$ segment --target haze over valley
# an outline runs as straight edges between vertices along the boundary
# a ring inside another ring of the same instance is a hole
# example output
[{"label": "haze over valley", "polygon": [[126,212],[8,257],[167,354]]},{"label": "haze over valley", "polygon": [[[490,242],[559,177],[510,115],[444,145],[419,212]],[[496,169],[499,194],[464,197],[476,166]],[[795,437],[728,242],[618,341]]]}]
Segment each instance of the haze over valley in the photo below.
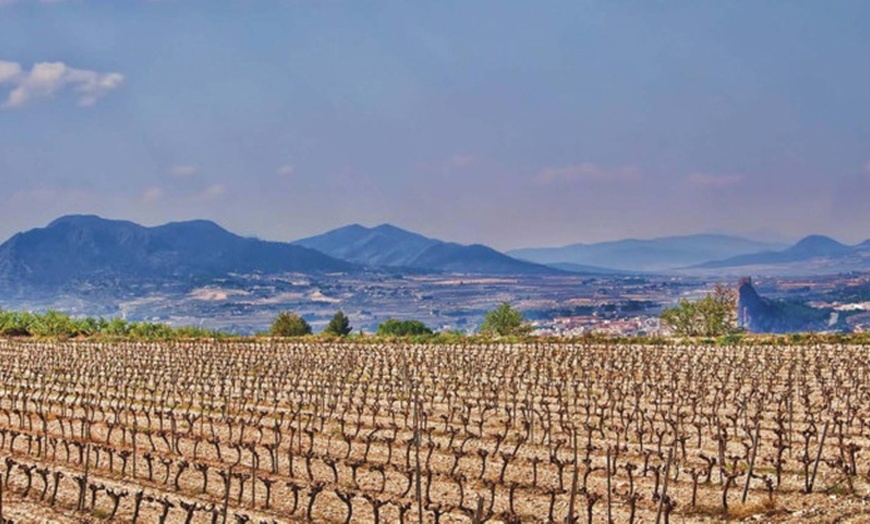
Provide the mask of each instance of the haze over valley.
[{"label": "haze over valley", "polygon": [[[792,276],[781,282],[774,278],[762,280],[765,292],[803,303],[813,301],[837,302],[832,284],[853,268],[868,270],[867,243],[849,247],[823,237],[810,236],[789,247],[722,235],[697,235],[646,240],[628,240],[560,248],[519,250],[505,254],[483,245],[465,245],[426,237],[389,224],[367,227],[355,224],[289,243],[265,241],[233,234],[212,221],[198,220],[151,227],[89,215],[60,216],[46,226],[18,233],[0,246],[0,306],[9,309],[57,309],[77,314],[199,325],[245,334],[264,330],[280,310],[298,311],[320,328],[337,309],[345,310],[359,329],[372,331],[387,318],[421,319],[439,329],[475,332],[485,312],[502,302],[516,303],[542,331],[605,329],[618,333],[656,333],[660,328],[656,318],[662,308],[684,297],[698,296],[715,283],[735,285],[740,275]],[[863,298],[868,285],[859,278],[847,288]],[[825,328],[833,305],[819,314]],[[785,320],[775,324],[798,329],[803,325]],[[811,282],[795,294],[794,281]],[[565,327],[565,318],[588,318],[571,322]]]}]

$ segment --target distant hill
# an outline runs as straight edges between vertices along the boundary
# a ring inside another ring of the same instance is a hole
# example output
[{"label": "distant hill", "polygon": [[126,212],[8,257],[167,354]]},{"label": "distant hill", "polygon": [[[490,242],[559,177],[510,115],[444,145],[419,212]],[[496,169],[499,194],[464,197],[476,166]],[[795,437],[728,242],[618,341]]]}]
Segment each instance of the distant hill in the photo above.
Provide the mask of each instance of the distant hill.
[{"label": "distant hill", "polygon": [[820,256],[826,256],[835,257],[853,253],[856,249],[843,244],[829,237],[821,235],[811,235],[802,239],[792,246],[783,252],[796,258],[810,258]]},{"label": "distant hill", "polygon": [[411,267],[415,260],[427,249],[440,243],[439,241],[386,224],[372,228],[368,228],[358,224],[352,224],[315,236],[296,241],[295,244],[318,250],[331,256],[357,264],[375,267]]},{"label": "distant hill", "polygon": [[581,264],[565,263],[554,263],[552,264],[546,264],[547,266],[573,273],[589,275],[633,275],[635,272],[624,270],[619,270]]},{"label": "distant hill", "polygon": [[560,264],[575,264],[600,267],[628,271],[661,271],[695,265],[715,259],[720,259],[767,250],[781,249],[785,246],[725,235],[702,234],[696,235],[665,237],[646,240],[631,239],[618,241],[588,244],[575,244],[562,247],[521,249],[509,251],[508,254],[521,259],[549,265]]},{"label": "distant hill", "polygon": [[222,276],[230,273],[329,272],[348,271],[355,268],[352,264],[300,246],[241,237],[231,233],[212,222],[198,221],[172,223],[157,227],[146,227],[127,221],[109,220],[94,216],[77,215],[60,218],[45,227],[17,234],[0,246],[0,285],[11,286],[55,287],[78,281],[105,279],[121,279],[143,281],[158,279]]},{"label": "distant hill", "polygon": [[563,273],[557,269],[516,259],[483,245],[463,245],[430,238],[387,224],[371,228],[355,224],[294,242],[295,244],[317,250],[334,257],[356,264],[377,268],[405,268],[447,272],[504,275],[517,275]]},{"label": "distant hill", "polygon": [[780,251],[767,251],[710,261],[694,266],[700,269],[713,269],[736,268],[751,266],[762,268],[778,268],[791,271],[802,268],[809,272],[831,272],[863,270],[870,269],[870,240],[856,246],[845,245],[829,237],[820,235],[811,235],[802,239],[792,246]]}]

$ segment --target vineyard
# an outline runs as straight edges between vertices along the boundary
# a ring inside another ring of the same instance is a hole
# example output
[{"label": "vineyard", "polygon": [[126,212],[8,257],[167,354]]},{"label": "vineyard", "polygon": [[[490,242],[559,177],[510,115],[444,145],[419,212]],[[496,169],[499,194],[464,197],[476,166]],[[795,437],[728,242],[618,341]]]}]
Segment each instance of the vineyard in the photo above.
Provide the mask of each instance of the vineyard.
[{"label": "vineyard", "polygon": [[268,523],[291,522],[457,523],[462,522],[671,522],[727,520],[861,522],[870,518],[866,505],[870,473],[870,353],[862,346],[749,347],[533,344],[430,345],[266,342],[54,343],[4,341],[0,351],[0,522]]}]

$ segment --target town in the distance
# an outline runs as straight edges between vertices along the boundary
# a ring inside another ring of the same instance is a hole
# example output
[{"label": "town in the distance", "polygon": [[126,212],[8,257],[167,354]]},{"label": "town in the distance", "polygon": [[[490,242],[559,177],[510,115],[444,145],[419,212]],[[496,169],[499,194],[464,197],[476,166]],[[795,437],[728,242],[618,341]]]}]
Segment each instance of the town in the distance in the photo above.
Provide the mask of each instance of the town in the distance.
[{"label": "town in the distance", "polygon": [[372,332],[386,319],[419,320],[434,331],[475,333],[486,312],[505,302],[522,311],[540,335],[577,336],[589,333],[625,336],[668,334],[670,328],[659,319],[663,310],[682,301],[698,300],[717,285],[731,288],[738,298],[737,315],[741,328],[757,333],[822,332],[856,333],[870,329],[870,240],[850,247],[825,236],[810,235],[792,244],[772,243],[731,236],[705,234],[516,250],[503,253],[482,245],[463,245],[430,238],[390,225],[371,227],[352,225],[290,243],[272,242],[236,235],[209,221],[176,222],[156,227],[78,214],[60,218],[47,225],[16,234],[0,246],[0,309],[37,312],[55,310],[68,314],[164,323],[175,326],[196,326],[242,335],[265,331],[280,311],[291,311],[305,318],[316,331],[324,328],[337,310],[345,311],[356,331]]}]

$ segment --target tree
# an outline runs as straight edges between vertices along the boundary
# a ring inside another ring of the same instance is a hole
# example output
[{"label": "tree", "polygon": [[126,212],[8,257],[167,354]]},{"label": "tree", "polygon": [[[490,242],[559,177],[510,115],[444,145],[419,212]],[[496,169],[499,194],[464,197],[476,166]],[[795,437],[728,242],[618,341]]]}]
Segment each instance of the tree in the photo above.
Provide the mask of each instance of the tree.
[{"label": "tree", "polygon": [[103,330],[104,334],[114,337],[125,337],[129,335],[131,328],[131,326],[125,319],[116,317],[112,319],[104,326]]},{"label": "tree", "polygon": [[405,336],[432,335],[434,332],[419,320],[408,320],[388,319],[379,325],[377,331],[377,335],[382,336]]},{"label": "tree", "polygon": [[530,334],[534,329],[532,325],[527,322],[522,312],[513,308],[509,303],[504,302],[497,309],[487,312],[482,323],[479,333],[486,336],[525,336]]},{"label": "tree", "polygon": [[728,335],[738,332],[737,321],[737,295],[735,290],[718,285],[703,298],[694,302],[686,300],[681,300],[678,305],[664,310],[661,315],[661,320],[677,334],[681,336],[699,336],[712,337]]},{"label": "tree", "polygon": [[100,332],[100,325],[98,320],[92,317],[74,319],[74,330],[78,336],[92,337]]},{"label": "tree", "polygon": [[41,337],[54,337],[67,338],[74,335],[72,321],[69,315],[53,310],[49,310],[41,315],[37,315],[30,329],[31,335]]},{"label": "tree", "polygon": [[31,328],[34,323],[35,316],[30,313],[13,312],[5,311],[0,311],[0,335],[5,336],[31,336]]},{"label": "tree", "polygon": [[288,312],[281,312],[274,321],[270,329],[270,334],[274,336],[283,337],[298,337],[312,334],[312,328],[305,319],[296,314]]},{"label": "tree", "polygon": [[332,318],[324,332],[327,334],[342,337],[344,337],[350,334],[352,330],[348,317],[343,312],[339,310]]}]

